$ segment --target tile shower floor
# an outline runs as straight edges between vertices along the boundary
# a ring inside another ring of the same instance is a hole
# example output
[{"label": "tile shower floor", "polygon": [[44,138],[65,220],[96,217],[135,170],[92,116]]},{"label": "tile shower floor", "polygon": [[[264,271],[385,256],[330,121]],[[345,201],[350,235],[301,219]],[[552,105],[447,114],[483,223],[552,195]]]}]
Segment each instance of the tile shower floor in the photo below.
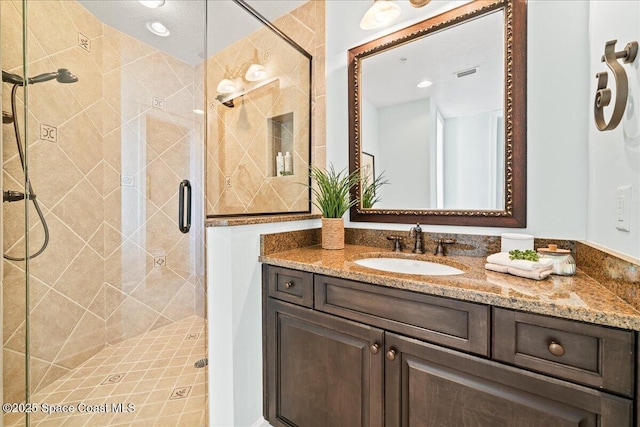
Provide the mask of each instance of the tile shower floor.
[{"label": "tile shower floor", "polygon": [[[40,427],[51,426],[150,426],[172,427],[176,426],[195,427],[206,425],[206,369],[194,368],[194,363],[206,357],[206,343],[205,320],[196,316],[188,318],[106,348],[63,377],[34,394],[32,402],[42,404],[70,405],[77,409],[80,404],[98,411],[105,408],[118,410],[117,404],[122,404],[122,412],[66,413],[43,414],[41,410],[31,416],[31,425]],[[24,426],[24,417],[17,414],[4,414],[4,426]],[[127,413],[128,408],[135,409]]]}]

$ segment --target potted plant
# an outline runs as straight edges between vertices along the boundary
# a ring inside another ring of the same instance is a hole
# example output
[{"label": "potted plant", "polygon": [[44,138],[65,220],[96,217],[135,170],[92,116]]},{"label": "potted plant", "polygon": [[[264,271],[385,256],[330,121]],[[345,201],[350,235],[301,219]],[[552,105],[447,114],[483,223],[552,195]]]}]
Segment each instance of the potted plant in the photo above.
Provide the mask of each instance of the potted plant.
[{"label": "potted plant", "polygon": [[378,193],[378,191],[382,185],[388,184],[389,182],[384,176],[384,171],[376,177],[372,176],[374,175],[364,177],[361,181],[362,194],[361,195],[361,207],[364,209],[368,209],[373,208],[374,205],[381,200],[381,198]]},{"label": "potted plant", "polygon": [[313,185],[311,189],[316,201],[311,202],[319,208],[323,216],[322,221],[322,249],[344,249],[344,222],[342,217],[357,201],[350,198],[350,192],[352,187],[358,183],[359,179],[359,174],[357,170],[350,174],[343,170],[337,173],[331,164],[328,169],[324,170],[314,166],[310,167],[310,172],[311,178],[318,184],[316,189]]}]

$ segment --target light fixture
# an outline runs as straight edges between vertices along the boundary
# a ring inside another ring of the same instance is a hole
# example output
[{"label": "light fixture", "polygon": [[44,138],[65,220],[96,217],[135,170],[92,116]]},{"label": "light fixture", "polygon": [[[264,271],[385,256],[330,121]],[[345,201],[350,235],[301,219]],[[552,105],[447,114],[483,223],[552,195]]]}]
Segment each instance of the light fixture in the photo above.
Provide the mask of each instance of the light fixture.
[{"label": "light fixture", "polygon": [[374,0],[374,2],[364,15],[360,23],[360,28],[367,30],[379,28],[389,24],[395,20],[400,15],[401,9],[396,3],[390,0]]},{"label": "light fixture", "polygon": [[254,63],[250,65],[245,74],[245,80],[252,82],[259,81],[265,79],[267,76],[267,70],[263,65]]},{"label": "light fixture", "polygon": [[170,31],[169,30],[166,26],[161,23],[156,21],[157,22],[148,22],[146,25],[149,31],[159,36],[166,37],[170,35]]},{"label": "light fixture", "polygon": [[149,8],[158,8],[164,5],[165,1],[166,0],[138,0],[141,4]]},{"label": "light fixture", "polygon": [[229,79],[224,79],[219,82],[219,83],[217,87],[217,92],[223,94],[229,94],[237,91],[238,87],[235,82]]},{"label": "light fixture", "polygon": [[420,81],[417,85],[418,88],[426,88],[432,85],[434,83],[428,80],[422,80],[424,81]]}]

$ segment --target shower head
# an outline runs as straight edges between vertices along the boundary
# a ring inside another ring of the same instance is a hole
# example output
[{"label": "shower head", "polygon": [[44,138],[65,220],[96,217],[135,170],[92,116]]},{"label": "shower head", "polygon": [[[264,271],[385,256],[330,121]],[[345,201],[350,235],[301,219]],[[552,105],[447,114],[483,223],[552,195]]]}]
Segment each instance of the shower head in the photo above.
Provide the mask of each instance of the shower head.
[{"label": "shower head", "polygon": [[55,79],[60,83],[73,83],[78,81],[78,78],[74,75],[67,69],[61,68],[57,72],[45,73],[28,79],[29,84],[39,83]]},{"label": "shower head", "polygon": [[21,76],[11,73],[2,70],[2,81],[8,83],[20,85],[23,85],[23,79]]},{"label": "shower head", "polygon": [[[67,69],[60,68],[57,72],[45,73],[34,77],[28,78],[28,84],[34,84],[44,82],[55,79],[61,83],[73,83],[78,81],[78,77],[74,75]],[[8,83],[16,85],[23,85],[24,81],[22,77],[2,70],[2,81]]]}]

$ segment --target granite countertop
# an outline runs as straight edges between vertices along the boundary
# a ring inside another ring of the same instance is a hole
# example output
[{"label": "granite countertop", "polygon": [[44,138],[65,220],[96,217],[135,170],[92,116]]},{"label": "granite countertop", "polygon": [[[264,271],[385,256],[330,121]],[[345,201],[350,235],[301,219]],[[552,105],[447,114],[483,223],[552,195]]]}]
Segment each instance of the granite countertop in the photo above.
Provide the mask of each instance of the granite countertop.
[{"label": "granite countertop", "polygon": [[[547,280],[536,281],[485,270],[485,257],[456,256],[436,257],[429,255],[416,255],[409,252],[397,253],[375,247],[356,245],[345,245],[345,250],[323,250],[319,244],[260,256],[259,261],[267,264],[334,276],[383,286],[497,306],[626,329],[640,331],[640,312],[580,270],[573,276],[550,276]],[[410,257],[447,264],[465,271],[463,275],[447,276],[425,276],[394,273],[366,268],[352,262],[358,258],[375,257]]]}]

